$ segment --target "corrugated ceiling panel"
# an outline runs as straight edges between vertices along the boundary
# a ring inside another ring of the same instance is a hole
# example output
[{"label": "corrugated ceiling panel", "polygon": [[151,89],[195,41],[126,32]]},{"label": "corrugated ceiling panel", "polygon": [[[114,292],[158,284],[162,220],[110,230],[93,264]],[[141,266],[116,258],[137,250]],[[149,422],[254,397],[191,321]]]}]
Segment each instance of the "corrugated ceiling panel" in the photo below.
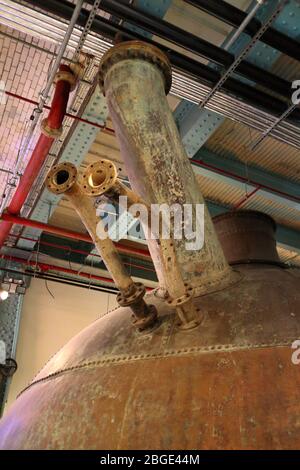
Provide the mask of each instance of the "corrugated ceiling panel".
[{"label": "corrugated ceiling panel", "polygon": [[299,253],[291,250],[288,250],[280,246],[277,246],[277,250],[279,255],[282,262],[294,264],[292,263],[299,263],[300,266],[300,257]]},{"label": "corrugated ceiling panel", "polygon": [[250,148],[252,143],[254,143],[261,134],[245,126],[227,119],[216,131],[206,143],[206,148],[223,158],[227,159],[231,159],[235,158],[245,163],[245,176],[247,173],[246,165],[250,164],[258,166],[289,179],[300,182],[300,159],[299,150],[271,138],[266,138],[253,152]]},{"label": "corrugated ceiling panel", "polygon": [[277,202],[268,200],[258,193],[254,197],[250,198],[243,206],[243,209],[247,209],[256,210],[263,212],[273,217],[276,222],[290,227],[300,231],[300,212],[297,210],[283,205]]},{"label": "corrugated ceiling panel", "polygon": [[245,195],[245,192],[240,188],[236,186],[233,186],[222,181],[217,181],[201,175],[197,175],[196,177],[198,181],[203,195],[205,199],[220,203],[224,205],[233,206],[237,204]]},{"label": "corrugated ceiling panel", "polygon": [[292,81],[298,79],[300,79],[300,63],[297,61],[291,58],[286,55],[281,55],[276,62],[272,68],[272,72],[277,75],[287,80]]}]

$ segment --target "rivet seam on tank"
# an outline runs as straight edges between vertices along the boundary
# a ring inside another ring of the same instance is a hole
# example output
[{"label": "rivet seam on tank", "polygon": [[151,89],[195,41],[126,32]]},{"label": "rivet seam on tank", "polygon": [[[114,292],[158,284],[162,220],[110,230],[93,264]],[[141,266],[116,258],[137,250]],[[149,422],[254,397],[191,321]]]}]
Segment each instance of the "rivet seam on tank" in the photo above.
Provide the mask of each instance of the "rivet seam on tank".
[{"label": "rivet seam on tank", "polygon": [[106,356],[106,358],[94,361],[90,361],[57,371],[31,383],[20,392],[17,398],[33,386],[72,371],[87,368],[91,368],[115,363],[118,364],[126,362],[133,362],[139,360],[156,359],[154,358],[166,359],[171,356],[182,356],[200,352],[206,353],[215,352],[220,353],[224,351],[231,351],[253,349],[260,349],[272,347],[290,347],[295,338],[292,337],[285,340],[279,340],[268,343],[259,343],[255,344],[251,343],[219,345],[196,347],[186,348],[174,350],[167,350],[157,353],[149,353],[138,355],[133,354],[117,356]]}]

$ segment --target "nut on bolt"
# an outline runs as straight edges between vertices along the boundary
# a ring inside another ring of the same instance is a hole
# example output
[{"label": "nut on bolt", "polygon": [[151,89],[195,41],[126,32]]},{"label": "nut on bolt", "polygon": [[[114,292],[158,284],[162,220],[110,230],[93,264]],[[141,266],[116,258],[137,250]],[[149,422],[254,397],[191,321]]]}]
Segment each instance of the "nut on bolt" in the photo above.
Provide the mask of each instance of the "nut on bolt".
[{"label": "nut on bolt", "polygon": [[149,305],[145,302],[144,298],[146,291],[145,287],[142,283],[136,282],[128,292],[120,292],[117,296],[117,301],[120,306],[125,307],[130,307],[133,313],[133,323],[136,328],[140,331],[150,328],[154,325],[157,319],[157,311],[154,305]]}]

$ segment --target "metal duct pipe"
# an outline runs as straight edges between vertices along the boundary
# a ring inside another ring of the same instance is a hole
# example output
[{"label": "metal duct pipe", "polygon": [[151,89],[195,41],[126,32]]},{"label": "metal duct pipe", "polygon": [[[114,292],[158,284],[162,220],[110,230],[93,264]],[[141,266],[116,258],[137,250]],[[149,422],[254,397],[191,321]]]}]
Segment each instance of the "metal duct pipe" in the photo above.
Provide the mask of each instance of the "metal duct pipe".
[{"label": "metal duct pipe", "polygon": [[[82,189],[85,194],[94,197],[104,195],[125,209],[130,211],[134,217],[138,217],[143,226],[148,240],[151,244],[151,207],[140,197],[135,192],[128,188],[117,178],[118,174],[115,165],[110,160],[102,160],[88,166],[82,176]],[[168,295],[166,299],[169,305],[175,308],[180,320],[180,327],[184,329],[189,329],[197,326],[200,322],[200,315],[198,314],[193,302],[194,290],[188,284],[184,282],[175,249],[173,237],[167,240],[160,236],[160,246],[163,254],[162,258],[163,264],[163,276],[160,269],[156,271],[161,287],[167,287]],[[164,222],[160,213],[160,228]]]},{"label": "metal duct pipe", "polygon": [[118,178],[118,172],[116,167],[112,161],[103,159],[95,163],[90,164],[82,174],[83,183],[82,184],[82,189],[85,194],[89,196],[94,197],[105,195],[111,200],[119,204],[120,202],[120,196],[127,197],[128,208],[134,204],[145,204],[143,200],[133,191],[121,182]]},{"label": "metal duct pipe", "polygon": [[[102,259],[100,255],[87,250],[72,248],[67,244],[61,244],[59,243],[46,241],[43,239],[28,237],[21,235],[15,235],[15,238],[19,240],[23,240],[31,242],[37,244],[37,249],[31,252],[33,256],[38,254],[43,251],[39,249],[40,247],[53,248],[60,251],[64,252],[68,251],[68,255],[75,254],[83,255],[86,257],[90,256],[95,259],[100,263]],[[138,264],[138,261],[124,261],[123,263],[131,268],[136,268],[145,271],[153,273],[155,268],[142,264]],[[93,261],[91,264],[93,265]]]},{"label": "metal duct pipe", "polygon": [[[14,215],[18,215],[32,187],[34,182],[42,167],[54,141],[61,133],[61,127],[65,115],[70,92],[76,80],[68,65],[61,65],[57,76],[54,95],[48,117],[42,121],[42,132],[24,172],[20,180],[19,184],[7,209],[10,214]],[[0,247],[3,245],[11,229],[13,224],[8,222],[5,222],[0,225]]]},{"label": "metal duct pipe", "polygon": [[[77,169],[73,164],[64,162],[58,165],[54,165],[48,174],[46,181],[47,188],[54,194],[64,194],[68,199],[84,224],[92,239],[98,252],[102,258],[116,285],[120,291],[117,297],[117,300],[120,306],[129,306],[134,315],[134,324],[139,330],[143,330],[152,326],[156,322],[157,313],[154,306],[145,304],[144,298],[146,291],[145,286],[141,283],[134,282],[127,272],[117,251],[113,243],[105,233],[104,228],[97,216],[95,208],[92,202],[82,191],[77,179]],[[102,237],[98,236],[99,231],[101,231]]]},{"label": "metal duct pipe", "polygon": [[[66,277],[62,275],[61,276],[47,273],[47,274],[43,273],[39,270],[23,271],[15,270],[17,269],[2,268],[2,271],[7,273],[20,275],[25,276],[32,278],[36,278],[73,286],[101,292],[112,293],[116,293],[116,289],[112,286],[102,286],[96,283],[86,282],[79,280],[77,280],[71,277]],[[39,265],[36,266],[39,268]]]},{"label": "metal duct pipe", "polygon": [[[54,265],[42,262],[38,262],[35,260],[26,259],[12,255],[8,254],[0,254],[0,258],[11,262],[15,262],[20,264],[24,264],[27,267],[31,267],[34,269],[38,269],[42,272],[54,271],[81,277],[90,280],[92,279],[111,284],[115,282],[110,277],[101,276],[97,275],[86,272],[76,270],[62,266]],[[24,274],[27,275],[26,271]]]},{"label": "metal duct pipe", "polygon": [[[105,93],[116,133],[131,185],[148,206],[152,204],[168,204],[169,208],[174,204],[189,204],[195,214],[197,205],[204,203],[190,163],[187,157],[165,95],[169,91],[171,84],[171,69],[167,57],[158,49],[140,41],[134,41],[119,44],[108,51],[103,58],[100,67],[99,79]],[[233,274],[227,263],[216,235],[207,209],[205,205],[204,248],[196,251],[186,249],[187,239],[175,240],[174,247],[182,278],[188,287],[195,288],[196,294],[213,290],[218,286],[226,285],[233,281]],[[165,259],[166,254],[160,243],[150,239],[148,245],[160,281],[163,277],[164,267],[169,263],[169,256]],[[164,279],[168,288],[172,289],[168,279]]]},{"label": "metal duct pipe", "polygon": [[[74,240],[82,241],[87,242],[92,244],[94,242],[89,235],[77,232],[48,224],[43,223],[38,221],[17,216],[16,216],[6,212],[2,214],[0,219],[1,223],[5,222],[19,225],[32,228],[56,235]],[[130,247],[124,245],[119,243],[114,244],[120,252],[127,253],[149,258],[150,256],[148,251],[146,250]]]},{"label": "metal duct pipe", "polygon": [[245,30],[247,26],[253,18],[254,18],[257,11],[264,2],[264,0],[257,0],[253,7],[241,23],[227,43],[226,42],[225,50],[229,50],[230,48]]}]

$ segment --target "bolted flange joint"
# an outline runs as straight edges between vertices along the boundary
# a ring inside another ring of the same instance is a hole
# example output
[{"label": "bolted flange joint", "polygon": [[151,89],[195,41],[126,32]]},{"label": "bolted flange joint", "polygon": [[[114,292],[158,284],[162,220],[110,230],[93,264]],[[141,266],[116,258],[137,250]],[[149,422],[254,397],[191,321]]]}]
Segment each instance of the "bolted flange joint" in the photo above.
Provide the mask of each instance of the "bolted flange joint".
[{"label": "bolted flange joint", "polygon": [[89,165],[82,175],[82,188],[83,192],[89,196],[99,196],[107,193],[113,188],[116,183],[118,177],[118,173],[115,165],[111,161],[102,159],[102,160]]},{"label": "bolted flange joint", "polygon": [[127,292],[120,292],[117,296],[117,301],[120,306],[125,307],[130,307],[133,313],[133,323],[136,328],[140,331],[144,331],[145,329],[150,328],[154,325],[157,319],[157,311],[154,305],[149,305],[145,302],[144,297],[146,293],[145,287],[142,283],[136,282],[132,286]]},{"label": "bolted flange joint", "polygon": [[77,82],[77,77],[70,71],[65,70],[61,70],[56,73],[53,83],[55,85],[60,81],[65,81],[69,83],[71,91],[72,91],[75,89]]},{"label": "bolted flange joint", "polygon": [[49,190],[53,193],[59,195],[64,193],[70,189],[76,183],[77,179],[77,171],[76,166],[69,162],[63,162],[52,167],[49,172],[46,179],[46,185]]},{"label": "bolted flange joint", "polygon": [[193,300],[194,294],[194,290],[190,287],[188,287],[186,293],[179,297],[174,299],[170,298],[167,301],[167,305],[171,307],[175,308],[177,314],[180,321],[178,327],[183,330],[189,330],[195,328],[201,324],[202,317],[199,313],[200,309],[196,308]]},{"label": "bolted flange joint", "polygon": [[59,138],[62,134],[63,130],[62,125],[59,129],[55,129],[49,126],[48,123],[48,118],[46,118],[41,121],[41,132],[46,136],[55,139]]},{"label": "bolted flange joint", "polygon": [[109,49],[103,56],[100,63],[99,72],[99,85],[105,95],[104,84],[106,74],[111,67],[123,60],[128,60],[132,59],[143,60],[156,66],[162,73],[164,80],[166,94],[168,94],[171,88],[172,82],[172,78],[171,65],[167,56],[160,50],[154,46],[142,41],[134,40],[136,41],[128,41],[122,42]]}]

